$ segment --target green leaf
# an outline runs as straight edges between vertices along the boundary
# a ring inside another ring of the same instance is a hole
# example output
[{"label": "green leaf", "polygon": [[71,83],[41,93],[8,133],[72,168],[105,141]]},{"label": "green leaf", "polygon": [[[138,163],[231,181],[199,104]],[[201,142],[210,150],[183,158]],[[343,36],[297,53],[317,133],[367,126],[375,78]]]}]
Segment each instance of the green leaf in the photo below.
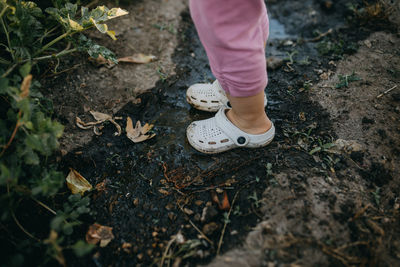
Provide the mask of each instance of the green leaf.
[{"label": "green leaf", "polygon": [[22,65],[19,69],[19,71],[22,77],[25,77],[30,74],[31,70],[31,66],[30,62],[25,63],[23,66]]},{"label": "green leaf", "polygon": [[72,247],[72,248],[76,256],[80,257],[84,256],[89,253],[93,250],[95,246],[91,244],[89,244],[83,241],[84,240],[78,240]]},{"label": "green leaf", "polygon": [[321,147],[317,147],[313,149],[308,153],[311,155],[312,155],[317,152],[321,151]]}]

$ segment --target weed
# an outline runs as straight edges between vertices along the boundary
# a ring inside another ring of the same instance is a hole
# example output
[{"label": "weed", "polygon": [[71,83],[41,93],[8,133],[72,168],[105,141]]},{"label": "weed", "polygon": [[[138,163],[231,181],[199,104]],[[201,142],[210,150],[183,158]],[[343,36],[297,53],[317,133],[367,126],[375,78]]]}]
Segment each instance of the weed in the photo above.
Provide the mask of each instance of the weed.
[{"label": "weed", "polygon": [[335,146],[335,144],[330,142],[328,143],[323,143],[321,139],[319,137],[318,140],[318,145],[312,149],[309,153],[311,155],[312,155],[318,152],[325,152],[329,151],[329,149]]},{"label": "weed", "polygon": [[256,208],[259,208],[260,206],[261,201],[259,200],[256,192],[254,191],[252,195],[248,196],[249,201],[250,200],[253,200],[253,202]]},{"label": "weed", "polygon": [[235,206],[235,207],[233,211],[233,214],[237,216],[241,216],[242,214],[241,209],[240,211],[240,206],[239,205]]},{"label": "weed", "polygon": [[339,79],[339,83],[336,84],[335,88],[338,89],[342,88],[343,87],[349,87],[349,83],[356,81],[359,81],[363,79],[361,78],[355,74],[354,70],[353,73],[350,75],[340,75],[340,73],[338,77]]},{"label": "weed", "polygon": [[293,64],[295,62],[294,57],[294,56],[298,54],[298,52],[299,51],[295,50],[290,53],[286,52],[287,56],[288,57],[284,58],[285,61],[289,61],[289,64]]},{"label": "weed", "polygon": [[168,74],[164,72],[163,68],[160,66],[158,66],[156,71],[159,76],[160,80],[163,82],[165,82],[168,78]]},{"label": "weed", "polygon": [[308,56],[298,62],[300,65],[309,65],[312,63],[309,61],[309,57]]},{"label": "weed", "polygon": [[381,200],[380,192],[381,194],[381,189],[380,187],[376,187],[376,190],[373,192],[370,193],[374,196],[373,197],[374,201],[377,206],[381,205],[380,204],[380,198]]}]

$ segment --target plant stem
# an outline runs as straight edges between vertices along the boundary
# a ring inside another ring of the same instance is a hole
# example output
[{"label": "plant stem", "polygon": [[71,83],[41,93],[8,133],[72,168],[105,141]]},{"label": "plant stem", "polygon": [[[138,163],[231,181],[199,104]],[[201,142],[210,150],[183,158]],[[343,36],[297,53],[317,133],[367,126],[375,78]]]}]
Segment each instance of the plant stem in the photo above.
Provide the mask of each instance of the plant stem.
[{"label": "plant stem", "polygon": [[15,64],[8,69],[7,70],[6,72],[2,74],[1,78],[4,78],[10,74],[18,64],[17,63]]},{"label": "plant stem", "polygon": [[7,40],[8,44],[8,48],[11,55],[14,61],[15,59],[15,58],[11,44],[8,31],[3,19],[1,15],[0,17],[0,21],[3,27],[5,35],[6,35]]},{"label": "plant stem", "polygon": [[20,62],[18,63],[24,63],[30,61],[38,61],[50,59],[54,58],[58,58],[63,56],[77,51],[77,48],[72,48],[74,49],[64,50],[56,54],[54,54],[46,56],[38,57],[30,59],[27,59]]},{"label": "plant stem", "polygon": [[7,9],[8,7],[8,5],[6,5],[0,13],[0,17],[1,19]]},{"label": "plant stem", "polygon": [[65,38],[71,34],[71,33],[72,32],[68,31],[58,37],[51,41],[40,49],[40,50],[36,52],[33,56],[36,56],[40,54],[53,45],[59,41]]}]

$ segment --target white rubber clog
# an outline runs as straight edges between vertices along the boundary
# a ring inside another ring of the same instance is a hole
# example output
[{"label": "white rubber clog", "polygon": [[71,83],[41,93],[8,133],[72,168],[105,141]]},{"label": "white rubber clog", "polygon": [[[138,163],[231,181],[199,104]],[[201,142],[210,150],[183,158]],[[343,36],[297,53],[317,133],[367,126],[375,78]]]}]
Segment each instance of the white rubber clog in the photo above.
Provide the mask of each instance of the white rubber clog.
[{"label": "white rubber clog", "polygon": [[254,148],[266,146],[273,140],[275,133],[275,128],[273,124],[269,130],[265,133],[256,135],[246,133],[237,127],[227,118],[225,113],[228,108],[222,107],[213,118],[192,122],[188,127],[186,132],[189,143],[197,150],[203,153],[211,154],[220,153],[234,148],[241,147]]},{"label": "white rubber clog", "polygon": [[[195,108],[204,111],[213,112],[217,112],[221,107],[231,108],[230,104],[225,92],[217,80],[215,80],[212,84],[198,83],[191,86],[187,89],[186,96],[187,102]],[[267,104],[267,99],[265,95],[264,103],[266,107]]]}]

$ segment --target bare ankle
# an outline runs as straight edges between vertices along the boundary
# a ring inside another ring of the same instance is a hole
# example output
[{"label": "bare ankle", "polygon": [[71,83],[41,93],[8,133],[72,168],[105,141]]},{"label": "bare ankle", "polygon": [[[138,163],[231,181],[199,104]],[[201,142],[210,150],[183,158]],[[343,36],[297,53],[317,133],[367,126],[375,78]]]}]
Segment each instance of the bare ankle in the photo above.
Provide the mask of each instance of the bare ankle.
[{"label": "bare ankle", "polygon": [[247,133],[252,134],[260,134],[264,133],[270,129],[272,125],[271,121],[269,119],[265,113],[266,112],[252,114],[248,113],[249,114],[238,114],[232,109],[228,110],[227,114],[226,114],[229,120],[236,126],[240,129]]}]

